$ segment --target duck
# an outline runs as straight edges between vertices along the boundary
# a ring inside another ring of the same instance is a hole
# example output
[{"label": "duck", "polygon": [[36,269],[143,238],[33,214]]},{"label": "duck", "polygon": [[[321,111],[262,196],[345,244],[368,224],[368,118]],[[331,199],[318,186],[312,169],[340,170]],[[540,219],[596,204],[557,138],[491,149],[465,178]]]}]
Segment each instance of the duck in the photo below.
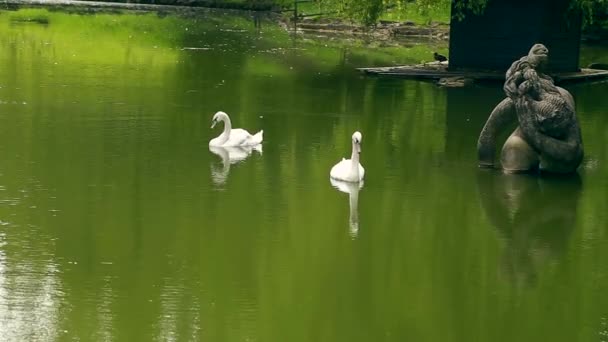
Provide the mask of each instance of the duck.
[{"label": "duck", "polygon": [[213,129],[218,122],[223,121],[224,123],[224,130],[219,136],[209,141],[209,147],[227,147],[250,146],[254,146],[262,143],[263,139],[263,130],[261,130],[254,135],[243,129],[237,128],[233,130],[229,115],[222,111],[217,111],[212,119],[211,129]]},{"label": "duck", "polygon": [[343,159],[331,168],[330,173],[331,178],[347,182],[354,182],[354,183],[363,181],[365,171],[359,161],[361,149],[362,134],[357,130],[352,136],[352,150],[351,159]]},{"label": "duck", "polygon": [[434,52],[433,55],[434,59],[439,62],[443,62],[447,61],[447,57],[446,57],[443,55],[439,54],[436,52]]}]

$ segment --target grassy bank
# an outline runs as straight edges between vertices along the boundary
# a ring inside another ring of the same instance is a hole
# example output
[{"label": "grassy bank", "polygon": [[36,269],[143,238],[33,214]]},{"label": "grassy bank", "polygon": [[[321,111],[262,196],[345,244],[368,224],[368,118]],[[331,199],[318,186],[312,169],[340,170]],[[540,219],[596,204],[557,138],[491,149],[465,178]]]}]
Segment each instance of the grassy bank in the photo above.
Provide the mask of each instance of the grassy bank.
[{"label": "grassy bank", "polygon": [[[141,4],[167,5],[182,6],[216,8],[250,10],[275,10],[283,6],[282,1],[268,0],[146,0],[140,1],[118,0],[106,0],[105,2],[107,2]],[[94,0],[82,0],[85,1],[96,1]]]},{"label": "grassy bank", "polygon": [[[445,24],[449,24],[450,20],[450,8],[447,6],[442,7],[422,8],[412,3],[407,3],[400,9],[396,8],[388,9],[380,18],[380,22],[388,21],[395,22],[407,22],[419,25],[427,25],[433,22]],[[311,18],[326,19],[343,20],[350,21],[342,15],[335,12],[330,9],[325,8],[319,3],[303,3],[298,5],[298,13],[304,17]],[[290,15],[293,13],[287,13]]]}]

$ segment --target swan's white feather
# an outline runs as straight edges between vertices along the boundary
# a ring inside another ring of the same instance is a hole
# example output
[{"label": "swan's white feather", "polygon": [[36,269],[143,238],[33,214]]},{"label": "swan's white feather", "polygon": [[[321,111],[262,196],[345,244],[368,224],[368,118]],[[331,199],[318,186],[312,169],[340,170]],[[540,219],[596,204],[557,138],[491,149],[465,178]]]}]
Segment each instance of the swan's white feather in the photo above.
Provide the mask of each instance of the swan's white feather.
[{"label": "swan's white feather", "polygon": [[365,171],[360,162],[358,165],[359,170],[358,175],[352,173],[352,164],[351,159],[344,159],[333,166],[330,172],[330,177],[335,179],[344,181],[349,182],[359,182],[363,180]]},{"label": "swan's white feather", "polygon": [[[224,130],[221,135],[209,141],[209,146],[220,147],[254,146],[262,143],[263,139],[263,130],[261,130],[254,135],[243,129],[237,128],[235,129]],[[223,112],[218,112],[214,118],[218,117],[217,121],[224,121],[224,125],[228,125],[230,126],[225,128],[231,128],[231,123],[227,114]],[[226,140],[226,135],[228,136]]]},{"label": "swan's white feather", "polygon": [[261,143],[263,139],[263,130],[255,134],[257,135],[252,135],[247,131],[243,129],[237,129],[239,128],[230,130],[230,136],[227,142],[223,146],[227,147],[234,146],[249,146],[256,145]]},{"label": "swan's white feather", "polygon": [[351,159],[343,159],[335,165],[334,165],[330,171],[330,177],[334,179],[349,182],[360,182],[364,179],[365,170],[359,162],[359,157],[361,150],[362,133],[356,131],[352,136],[352,150]]}]

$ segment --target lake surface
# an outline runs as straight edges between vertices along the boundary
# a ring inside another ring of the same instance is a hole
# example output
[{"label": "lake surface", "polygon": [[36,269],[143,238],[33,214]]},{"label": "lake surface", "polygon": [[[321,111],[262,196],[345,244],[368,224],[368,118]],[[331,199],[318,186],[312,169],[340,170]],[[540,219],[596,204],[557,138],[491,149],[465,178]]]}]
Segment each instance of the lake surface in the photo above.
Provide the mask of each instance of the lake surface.
[{"label": "lake surface", "polygon": [[[403,46],[302,36],[295,38],[267,22],[257,29],[250,18],[223,15],[188,18],[148,15],[81,15],[31,10],[0,13],[0,318],[2,341],[480,341],[608,341],[608,82],[567,86],[576,99],[586,156],[577,178],[544,179],[477,169],[476,139],[491,109],[504,97],[500,84],[449,90],[424,82],[362,77],[354,67],[418,62],[447,49],[446,42],[404,42]],[[212,115],[219,109],[230,114],[235,127],[264,131],[263,149],[232,165],[225,151],[210,152],[207,144],[222,128],[210,129]],[[329,180],[329,168],[351,152],[351,135],[356,129],[363,133],[361,161],[367,172],[363,188],[336,189]],[[582,47],[583,63],[608,54],[608,48]]]}]

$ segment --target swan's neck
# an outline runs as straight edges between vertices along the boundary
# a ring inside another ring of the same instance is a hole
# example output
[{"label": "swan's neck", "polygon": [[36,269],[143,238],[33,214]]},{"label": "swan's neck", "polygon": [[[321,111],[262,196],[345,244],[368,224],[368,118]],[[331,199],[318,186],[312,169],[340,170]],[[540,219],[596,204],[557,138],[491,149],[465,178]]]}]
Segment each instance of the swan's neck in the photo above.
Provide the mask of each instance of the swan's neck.
[{"label": "swan's neck", "polygon": [[232,128],[231,121],[229,117],[225,116],[223,118],[222,116],[222,121],[224,121],[224,129],[223,134],[230,136],[229,135]]},{"label": "swan's neck", "polygon": [[351,172],[356,175],[358,176],[359,172],[359,151],[357,146],[354,141],[352,145],[351,164]]},{"label": "swan's neck", "polygon": [[224,129],[223,131],[217,139],[219,139],[218,144],[219,145],[221,145],[228,141],[230,137],[231,127],[231,123],[230,118],[226,116],[223,116],[219,119],[224,122]]}]

